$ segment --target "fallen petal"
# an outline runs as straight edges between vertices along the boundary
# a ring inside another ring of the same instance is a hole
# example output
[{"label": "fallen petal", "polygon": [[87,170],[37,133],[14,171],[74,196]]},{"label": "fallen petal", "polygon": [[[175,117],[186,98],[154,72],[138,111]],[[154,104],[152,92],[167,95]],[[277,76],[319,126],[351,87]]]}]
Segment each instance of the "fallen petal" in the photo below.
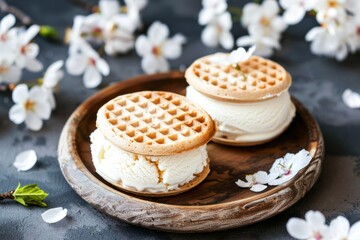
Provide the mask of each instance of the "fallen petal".
[{"label": "fallen petal", "polygon": [[41,214],[42,219],[47,223],[55,223],[61,220],[66,217],[67,213],[67,209],[66,208],[58,207],[57,208],[53,208],[46,211]]},{"label": "fallen petal", "polygon": [[14,167],[17,168],[18,171],[27,171],[29,170],[36,164],[37,160],[37,156],[35,151],[33,150],[29,150],[22,152],[17,155],[13,164]]},{"label": "fallen petal", "polygon": [[346,105],[350,108],[360,108],[360,94],[356,93],[349,89],[346,89],[342,95],[342,99],[345,104]]},{"label": "fallen petal", "polygon": [[306,239],[310,238],[312,234],[312,230],[308,223],[304,220],[299,218],[292,218],[287,222],[286,227],[288,232],[293,238],[300,239]]},{"label": "fallen petal", "polygon": [[266,185],[260,184],[257,184],[253,185],[250,189],[251,191],[256,192],[260,192],[266,189],[267,187]]}]

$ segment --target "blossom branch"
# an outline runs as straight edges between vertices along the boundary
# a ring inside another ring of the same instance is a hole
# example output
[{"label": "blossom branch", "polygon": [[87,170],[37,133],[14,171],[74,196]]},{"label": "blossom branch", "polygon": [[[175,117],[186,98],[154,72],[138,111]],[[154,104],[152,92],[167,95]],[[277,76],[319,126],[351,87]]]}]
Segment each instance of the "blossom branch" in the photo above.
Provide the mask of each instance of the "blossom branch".
[{"label": "blossom branch", "polygon": [[0,0],[0,10],[4,12],[10,13],[14,15],[25,25],[27,25],[27,26],[32,24],[32,20],[29,16],[19,9],[6,3],[6,1],[4,0]]},{"label": "blossom branch", "polygon": [[92,13],[97,12],[99,11],[98,6],[94,5],[82,0],[68,0],[70,3],[80,8]]},{"label": "blossom branch", "polygon": [[14,191],[15,190],[13,190],[0,194],[0,201],[7,199],[14,199],[13,195]]}]

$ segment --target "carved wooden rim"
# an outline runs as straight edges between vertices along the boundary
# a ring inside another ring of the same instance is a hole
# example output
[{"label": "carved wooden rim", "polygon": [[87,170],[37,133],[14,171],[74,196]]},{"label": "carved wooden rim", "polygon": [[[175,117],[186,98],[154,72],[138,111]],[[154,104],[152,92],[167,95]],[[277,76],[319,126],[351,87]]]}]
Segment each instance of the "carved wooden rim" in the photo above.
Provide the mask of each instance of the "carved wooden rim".
[{"label": "carved wooden rim", "polygon": [[[86,114],[89,109],[85,106],[90,106],[98,99],[98,95],[108,95],[116,93],[119,89],[144,83],[150,81],[185,78],[183,72],[174,71],[168,73],[140,76],[107,87],[88,99],[77,108],[69,118],[62,131],[59,142],[58,151],[58,159],[62,173],[69,184],[83,199],[101,211],[132,224],[154,229],[176,232],[207,232],[223,230],[251,224],[271,217],[290,207],[305,195],[315,183],[320,173],[322,161],[324,154],[324,147],[322,135],[317,123],[305,107],[293,98],[295,104],[310,132],[310,143],[307,148],[313,157],[310,164],[304,169],[299,172],[295,178],[284,184],[257,195],[257,200],[251,201],[244,199],[216,204],[196,206],[181,206],[154,202],[138,198],[119,191],[105,184],[95,177],[85,166],[76,151],[76,130],[80,121]],[[263,212],[255,212],[251,211],[258,205],[263,205]],[[292,200],[288,201],[286,196],[292,195]]]}]

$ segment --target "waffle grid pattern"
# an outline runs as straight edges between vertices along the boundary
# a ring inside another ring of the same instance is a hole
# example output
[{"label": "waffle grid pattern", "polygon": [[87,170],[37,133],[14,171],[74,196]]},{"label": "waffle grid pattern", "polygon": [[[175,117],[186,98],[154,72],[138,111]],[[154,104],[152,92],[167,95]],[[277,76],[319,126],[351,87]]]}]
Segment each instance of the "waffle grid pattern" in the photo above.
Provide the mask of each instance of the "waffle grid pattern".
[{"label": "waffle grid pattern", "polygon": [[[133,142],[144,145],[156,147],[160,145],[173,145],[182,142],[195,142],[197,138],[205,132],[209,132],[212,126],[212,120],[207,114],[192,104],[184,97],[176,94],[164,92],[154,92],[149,91],[123,95],[110,101],[103,106],[103,114],[110,125],[113,131],[124,140],[127,140],[129,146]],[[127,146],[122,144],[122,148]]]},{"label": "waffle grid pattern", "polygon": [[[276,63],[260,57],[253,56],[248,60],[239,64],[241,71],[230,65],[223,65],[211,61],[211,57],[216,57],[216,54],[210,57],[206,57],[196,60],[189,69],[192,73],[187,75],[187,79],[191,85],[197,89],[197,90],[209,95],[218,95],[218,97],[230,96],[234,98],[251,100],[251,98],[261,98],[267,96],[268,93],[272,94],[276,94],[288,88],[291,83],[288,74],[283,67]],[[215,93],[211,92],[215,89]]]},{"label": "waffle grid pattern", "polygon": [[227,89],[235,91],[242,90],[253,90],[270,88],[278,83],[282,82],[286,76],[285,70],[277,64],[273,63],[269,63],[269,61],[258,57],[252,57],[251,61],[246,61],[240,64],[241,71],[243,72],[246,77],[243,76],[238,70],[231,66],[222,66],[216,63],[213,63],[209,60],[200,61],[194,64],[194,72],[196,76],[212,85],[217,86],[223,89]]}]

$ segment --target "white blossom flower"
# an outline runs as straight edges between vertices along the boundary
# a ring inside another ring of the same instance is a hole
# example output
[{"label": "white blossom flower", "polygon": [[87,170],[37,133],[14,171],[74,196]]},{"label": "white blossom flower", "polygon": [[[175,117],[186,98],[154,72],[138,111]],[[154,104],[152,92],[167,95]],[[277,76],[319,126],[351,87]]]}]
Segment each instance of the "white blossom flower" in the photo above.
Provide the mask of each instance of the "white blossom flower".
[{"label": "white blossom flower", "polygon": [[119,13],[120,9],[120,5],[118,0],[100,0],[99,3],[99,7],[101,16],[107,19],[110,18]]},{"label": "white blossom flower", "polygon": [[0,58],[0,83],[17,83],[20,79],[22,74],[21,69],[17,66],[11,63],[8,59],[4,58],[5,59]]},{"label": "white blossom flower", "polygon": [[323,55],[329,57],[335,57],[339,61],[344,60],[348,53],[349,52],[355,52],[360,44],[360,39],[357,33],[358,27],[353,16],[348,16],[344,22],[330,22],[321,26],[312,28],[306,35],[305,38],[307,41],[311,41],[311,50],[314,54],[319,55]]},{"label": "white blossom flower", "polygon": [[275,0],[265,0],[261,5],[254,3],[249,3],[244,6],[242,19],[241,20],[243,25],[248,28],[249,35],[241,37],[237,39],[237,46],[243,46],[256,45],[257,47],[255,53],[261,56],[268,57],[273,54],[274,49],[280,49],[280,43],[281,33],[285,30],[287,26],[282,17],[279,16],[279,6]]},{"label": "white blossom flower", "polygon": [[274,51],[274,49],[280,49],[279,37],[281,36],[277,35],[273,35],[267,36],[262,35],[262,32],[256,30],[256,27],[251,27],[247,30],[249,30],[249,35],[243,36],[237,39],[236,44],[241,47],[243,46],[247,46],[256,45],[256,49],[254,53],[261,56],[266,57],[268,57],[272,55]]},{"label": "white blossom flower", "polygon": [[200,11],[199,13],[199,17],[198,21],[200,25],[205,25],[210,23],[216,19],[217,17],[225,12],[227,8],[227,5],[226,0],[202,0],[202,3],[203,7]]},{"label": "white blossom flower", "polygon": [[41,214],[42,219],[47,223],[55,223],[65,218],[67,215],[68,210],[66,208],[58,207],[57,208],[53,208],[49,209]]},{"label": "white blossom flower", "polygon": [[258,30],[264,33],[261,35],[267,36],[279,34],[285,30],[287,26],[282,17],[278,15],[280,10],[278,4],[275,0],[265,0],[261,5],[254,3],[249,3],[244,6],[242,19],[241,20],[243,25],[246,27],[254,26]]},{"label": "white blossom flower", "polygon": [[164,24],[159,22],[155,22],[148,28],[147,36],[143,35],[139,36],[136,41],[135,46],[138,55],[142,57],[141,65],[144,72],[148,74],[158,72],[164,72],[169,70],[169,64],[166,59],[174,59],[178,58],[181,54],[182,50],[182,44],[184,44],[185,38],[181,35],[178,34],[173,37],[168,39],[169,33],[169,28]]},{"label": "white blossom flower", "polygon": [[61,59],[51,64],[47,69],[44,75],[43,80],[41,87],[44,91],[47,96],[47,97],[52,109],[55,109],[56,105],[55,99],[53,93],[56,88],[58,85],[59,81],[63,78],[64,74],[60,69],[61,69],[64,63]]},{"label": "white blossom flower", "polygon": [[286,225],[287,231],[293,238],[297,239],[320,240],[324,239],[328,239],[329,232],[329,228],[325,223],[325,217],[321,212],[317,211],[308,211],[305,215],[305,219],[295,218],[290,218]]},{"label": "white blossom flower", "polygon": [[316,0],[318,1],[313,1],[313,7],[314,9],[317,13],[316,17],[319,22],[323,23],[334,20],[343,21],[347,14],[347,11],[354,13],[356,12],[356,5],[358,1],[359,0]]},{"label": "white blossom flower", "polygon": [[11,28],[15,25],[16,20],[13,14],[7,14],[0,22],[0,42],[6,42],[8,39],[8,33]]},{"label": "white blossom flower", "polygon": [[125,0],[125,3],[127,7],[127,14],[133,23],[137,28],[141,28],[142,26],[141,18],[140,16],[140,12],[148,3],[148,1],[146,0]]},{"label": "white blossom flower", "polygon": [[343,92],[342,97],[342,99],[345,104],[350,108],[360,108],[360,94],[357,93],[352,91],[351,89],[347,89]]},{"label": "white blossom flower", "polygon": [[300,22],[304,17],[306,12],[312,10],[316,1],[308,0],[280,0],[280,4],[285,10],[283,17],[284,21],[288,24],[296,24]]},{"label": "white blossom flower", "polygon": [[256,46],[252,46],[252,47],[247,50],[249,51],[247,51],[243,48],[239,47],[238,49],[234,50],[228,54],[216,54],[213,56],[212,56],[210,60],[215,63],[221,64],[224,65],[238,65],[238,63],[248,60],[252,55],[256,49]]},{"label": "white blossom flower", "polygon": [[69,74],[77,76],[83,74],[84,74],[83,78],[83,82],[86,88],[95,88],[101,83],[102,79],[102,75],[107,76],[109,75],[110,70],[109,66],[105,60],[101,58],[94,49],[92,49],[90,45],[83,40],[79,40],[80,42],[79,47],[79,51],[71,53],[66,61],[66,68]]},{"label": "white blossom flower", "polygon": [[128,16],[124,15],[114,16],[111,21],[107,21],[104,27],[104,31],[105,51],[108,55],[114,55],[118,53],[124,53],[134,48],[135,42],[133,34],[136,26],[133,22]]},{"label": "white blossom flower", "polygon": [[79,48],[79,44],[80,40],[82,37],[82,29],[84,25],[85,19],[85,17],[83,16],[75,16],[74,19],[73,25],[70,34],[70,36],[68,36],[69,42],[69,54],[72,54],[78,51],[80,51]]},{"label": "white blossom flower", "polygon": [[226,49],[230,49],[233,48],[234,42],[233,36],[232,35],[230,31],[232,27],[232,23],[231,16],[229,12],[225,12],[218,16],[207,25],[202,32],[201,37],[202,42],[207,46],[210,47],[215,47],[219,45]]},{"label": "white blossom flower", "polygon": [[14,167],[19,171],[27,171],[29,170],[36,164],[37,160],[37,156],[35,151],[31,149],[31,150],[24,151],[18,154],[17,155],[13,164]]},{"label": "white blossom flower", "polygon": [[268,187],[264,184],[266,184],[275,179],[276,177],[275,175],[266,173],[265,171],[259,171],[254,174],[245,176],[246,182],[239,179],[235,182],[239,187],[246,188],[250,188],[251,191],[256,192],[260,192],[266,189]]},{"label": "white blossom flower", "polygon": [[29,90],[26,84],[20,84],[15,87],[12,94],[12,98],[15,104],[16,105],[12,106],[9,112],[9,116],[10,120],[16,124],[20,124],[25,122],[26,126],[31,130],[37,131],[41,129],[43,125],[43,120],[49,119],[51,114],[51,107],[49,103],[46,95],[40,87],[36,86],[33,87]]},{"label": "white blossom flower", "polygon": [[38,56],[39,52],[39,46],[35,43],[31,43],[30,41],[37,35],[41,28],[37,25],[33,25],[23,32],[20,33],[18,37],[18,43],[17,50],[18,52],[15,61],[18,67],[23,68],[25,68],[30,71],[35,72],[41,71],[43,67],[41,62],[40,62],[35,58]]},{"label": "white blossom flower", "polygon": [[357,222],[350,227],[350,225],[349,220],[342,216],[338,216],[338,217],[334,219],[330,222],[329,229],[329,239],[332,240],[358,240],[360,237],[360,221]]},{"label": "white blossom flower", "polygon": [[273,175],[279,176],[274,180],[269,182],[269,185],[280,185],[288,181],[294,177],[298,172],[309,164],[312,158],[309,153],[309,152],[304,149],[295,154],[288,153],[282,158],[276,159],[270,170],[270,174],[275,174]]}]

